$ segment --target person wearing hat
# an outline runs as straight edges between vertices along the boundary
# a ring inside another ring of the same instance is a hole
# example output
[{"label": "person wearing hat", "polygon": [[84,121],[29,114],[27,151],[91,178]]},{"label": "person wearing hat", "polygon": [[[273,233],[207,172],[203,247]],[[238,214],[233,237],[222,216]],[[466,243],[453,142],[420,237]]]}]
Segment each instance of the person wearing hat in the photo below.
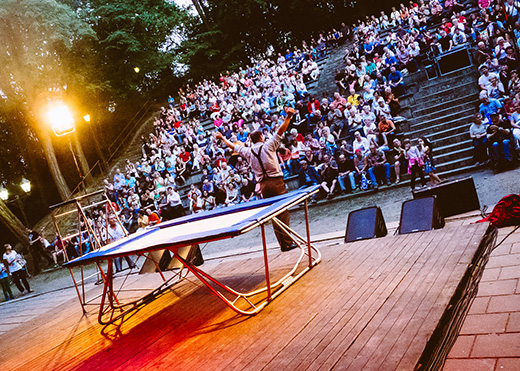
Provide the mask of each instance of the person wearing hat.
[{"label": "person wearing hat", "polygon": [[[280,167],[276,152],[282,142],[283,136],[287,129],[295,112],[293,108],[286,108],[286,117],[283,123],[270,139],[266,140],[262,132],[258,131],[254,131],[250,135],[252,143],[252,147],[246,147],[238,143],[233,143],[227,139],[219,132],[215,132],[215,138],[221,140],[232,150],[240,155],[250,163],[256,179],[260,186],[261,192],[264,198],[268,198],[287,193],[287,189],[283,179],[283,173]],[[285,233],[279,226],[273,225],[276,237],[280,245],[281,251],[288,251],[297,247],[290,236]],[[276,217],[288,227],[290,220],[289,211],[285,211]]]}]

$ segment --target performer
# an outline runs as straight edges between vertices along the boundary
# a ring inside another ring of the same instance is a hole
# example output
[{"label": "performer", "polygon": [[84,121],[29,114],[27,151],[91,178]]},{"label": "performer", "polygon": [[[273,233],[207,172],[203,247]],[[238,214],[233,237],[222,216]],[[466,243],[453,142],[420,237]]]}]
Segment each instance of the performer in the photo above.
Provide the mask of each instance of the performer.
[{"label": "performer", "polygon": [[[219,132],[215,132],[215,138],[221,140],[231,149],[240,155],[248,161],[252,168],[264,198],[268,198],[287,193],[287,189],[283,179],[283,173],[278,162],[276,150],[279,148],[282,138],[290,123],[291,119],[295,111],[291,107],[286,110],[287,115],[284,122],[273,136],[273,137],[266,141],[261,131],[254,131],[249,135],[253,144],[250,148],[244,147],[240,142],[232,143]],[[289,251],[297,246],[289,236],[279,227],[273,224],[274,231],[282,251]],[[289,211],[286,211],[276,217],[283,223],[289,226],[290,218]]]}]

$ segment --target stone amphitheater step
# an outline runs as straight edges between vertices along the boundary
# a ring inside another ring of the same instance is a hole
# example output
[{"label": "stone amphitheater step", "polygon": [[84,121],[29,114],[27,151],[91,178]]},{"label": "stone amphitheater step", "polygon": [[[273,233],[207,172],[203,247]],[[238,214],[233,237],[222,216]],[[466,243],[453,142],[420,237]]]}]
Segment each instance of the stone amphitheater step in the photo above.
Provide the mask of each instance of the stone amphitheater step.
[{"label": "stone amphitheater step", "polygon": [[473,148],[470,146],[466,146],[466,147],[451,151],[446,153],[440,154],[438,154],[434,152],[434,156],[436,163],[443,164],[449,163],[451,161],[457,160],[461,158],[470,157],[474,156],[473,155]]},{"label": "stone amphitheater step", "polygon": [[448,162],[440,163],[440,162],[434,167],[436,167],[436,171],[441,174],[448,171],[453,170],[454,170],[467,166],[471,166],[474,162],[473,156],[469,156],[467,157],[459,158]]},{"label": "stone amphitheater step", "polygon": [[460,96],[462,91],[469,95],[470,94],[474,94],[478,96],[479,89],[475,81],[471,81],[459,85],[454,87],[450,87],[445,89],[440,90],[434,93],[425,95],[420,93],[415,94],[414,99],[414,103],[411,107],[422,107],[433,102],[440,103],[452,100]]},{"label": "stone amphitheater step", "polygon": [[474,108],[468,108],[463,111],[451,113],[444,116],[436,117],[438,118],[418,122],[420,123],[412,124],[411,123],[409,132],[416,134],[425,135],[440,131],[443,131],[457,125],[461,123],[468,122],[467,120],[472,119],[474,114],[475,110]]},{"label": "stone amphitheater step", "polygon": [[[453,142],[457,141],[457,138],[460,138],[460,140],[464,140],[467,138],[461,138],[461,134],[469,133],[469,129],[471,122],[472,115],[464,119],[456,126],[450,127],[446,129],[432,132],[432,133],[424,135],[427,139],[431,141],[437,146],[438,141],[442,139],[446,140],[450,136],[454,141]],[[422,136],[421,134],[417,135],[417,132],[413,132],[413,135],[418,136]],[[445,143],[441,144],[444,145]]]},{"label": "stone amphitheater step", "polygon": [[427,79],[426,75],[422,70],[418,75],[412,74],[405,77],[405,85],[408,80],[412,83],[418,83],[420,88],[438,87],[440,85],[448,87],[455,85],[459,85],[461,81],[466,80],[465,82],[471,80],[475,81],[479,75],[478,70],[474,67],[467,67],[467,68],[444,75],[438,77],[433,79]]},{"label": "stone amphitheater step", "polygon": [[[417,129],[421,128],[424,124],[428,125],[432,122],[443,120],[450,120],[451,118],[460,117],[460,115],[464,115],[468,112],[473,113],[478,109],[477,101],[473,100],[469,100],[471,102],[452,106],[448,104],[445,107],[447,108],[439,109],[431,113],[419,116],[414,113],[414,117],[410,120],[411,122],[411,126],[413,129],[417,128]],[[448,117],[452,115],[456,115],[452,117]]]},{"label": "stone amphitheater step", "polygon": [[[467,147],[472,147],[472,141],[469,139],[463,140],[452,143],[451,143],[436,147],[432,141],[432,145],[434,149],[434,156],[436,157],[443,154],[451,153],[452,151],[456,151],[462,149],[469,148]],[[458,137],[461,136],[460,133]],[[469,138],[469,134],[468,137]]]},{"label": "stone amphitheater step", "polygon": [[460,90],[459,93],[459,97],[455,97],[449,100],[441,102],[431,100],[432,105],[428,104],[417,105],[413,107],[413,111],[414,117],[419,117],[430,114],[444,112],[442,111],[450,107],[454,107],[458,108],[463,105],[470,104],[476,107],[478,104],[478,93],[471,93],[466,95],[460,96]]},{"label": "stone amphitheater step", "polygon": [[[456,88],[461,85],[467,83],[472,82],[476,84],[476,76],[473,74],[467,74],[469,75],[450,77],[452,78],[430,80],[425,83],[419,83],[407,86],[406,91],[409,93],[424,95],[427,95],[436,93],[440,90],[451,88]],[[437,81],[437,84],[432,84],[431,81]]]},{"label": "stone amphitheater step", "polygon": [[[467,141],[471,141],[469,134],[469,128],[470,124],[462,127],[461,131],[452,133],[450,132],[451,135],[445,136],[439,139],[431,140],[432,145],[436,148],[442,147],[461,142]],[[429,139],[427,135],[428,140]]]}]

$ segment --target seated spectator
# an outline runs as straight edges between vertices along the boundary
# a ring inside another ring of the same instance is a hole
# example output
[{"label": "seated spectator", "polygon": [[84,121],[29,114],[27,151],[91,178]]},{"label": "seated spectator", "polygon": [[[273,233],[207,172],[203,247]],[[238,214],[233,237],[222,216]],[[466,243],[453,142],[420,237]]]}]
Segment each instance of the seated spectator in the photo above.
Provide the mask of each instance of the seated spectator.
[{"label": "seated spectator", "polygon": [[358,149],[361,150],[362,154],[368,153],[370,144],[367,138],[362,137],[359,131],[356,131],[354,134],[353,149],[355,153]]},{"label": "seated spectator", "polygon": [[[366,175],[366,171],[368,170],[368,161],[366,156],[364,156],[361,149],[356,149],[354,158],[353,163],[354,161],[354,177],[357,178],[359,183],[360,183],[360,187],[356,186],[354,193],[360,188],[365,191],[368,187]],[[352,178],[351,181],[352,183]]]},{"label": "seated spectator", "polygon": [[374,189],[378,188],[379,183],[384,184],[385,176],[386,174],[386,184],[389,185],[391,184],[390,176],[391,172],[391,166],[386,160],[384,152],[378,149],[373,143],[370,147],[370,150],[367,156],[368,166],[369,166],[368,171],[370,179],[371,185]]},{"label": "seated spectator", "polygon": [[321,180],[322,178],[321,188],[327,193],[326,197],[330,199],[334,197],[334,193],[336,189],[338,173],[338,168],[336,163],[334,159],[326,155],[320,170]]},{"label": "seated spectator", "polygon": [[[300,189],[305,188],[311,186],[320,184],[320,179],[318,174],[316,170],[313,166],[309,166],[306,159],[302,159],[300,163],[301,167],[299,175],[299,185]],[[316,199],[313,195],[311,202],[316,204]]]},{"label": "seated spectator", "polygon": [[255,186],[254,182],[247,178],[243,178],[242,183],[240,189],[240,193],[241,201],[239,202],[248,202],[256,200]]},{"label": "seated spectator", "polygon": [[349,157],[348,160],[346,154],[339,154],[337,163],[338,169],[338,182],[343,194],[347,191],[345,184],[345,179],[349,178],[350,184],[350,191],[354,191],[356,187],[355,182],[353,171],[354,171],[354,165],[353,160]]},{"label": "seated spectator", "polygon": [[240,201],[240,194],[234,182],[231,182],[226,185],[226,194],[225,205],[228,206],[234,205],[239,203]]},{"label": "seated spectator", "polygon": [[395,66],[391,66],[390,69],[390,73],[388,76],[389,85],[390,85],[395,96],[396,97],[400,97],[404,92],[404,83],[403,76],[401,72],[397,70]]},{"label": "seated spectator", "polygon": [[481,113],[476,113],[474,116],[474,122],[470,126],[469,133],[470,131],[470,136],[473,142],[474,150],[474,158],[477,166],[478,166],[487,162],[487,147],[486,143],[487,139],[487,125],[484,125],[482,121],[482,117]]},{"label": "seated spectator", "polygon": [[202,198],[203,200],[204,206],[204,210],[208,211],[213,210],[216,206],[215,197],[210,194],[205,190],[204,189]]},{"label": "seated spectator", "polygon": [[483,90],[479,95],[481,103],[479,107],[479,110],[483,117],[490,121],[490,115],[494,114],[498,114],[503,107],[499,100],[493,98],[489,98],[487,91]]}]

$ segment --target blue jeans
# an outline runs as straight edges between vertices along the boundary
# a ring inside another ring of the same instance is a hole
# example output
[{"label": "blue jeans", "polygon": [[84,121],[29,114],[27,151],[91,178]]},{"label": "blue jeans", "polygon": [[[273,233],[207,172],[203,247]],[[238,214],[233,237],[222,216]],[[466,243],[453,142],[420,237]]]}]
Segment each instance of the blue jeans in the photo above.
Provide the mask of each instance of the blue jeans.
[{"label": "blue jeans", "polygon": [[[505,160],[511,161],[512,159],[510,144],[510,140],[508,139],[504,139],[501,144],[502,144],[503,148],[503,153]],[[492,150],[493,162],[498,163],[500,159],[500,144],[499,142],[495,142],[493,143],[492,144]]]},{"label": "blue jeans", "polygon": [[345,183],[345,179],[348,177],[350,182],[350,186],[352,191],[356,188],[356,186],[354,174],[353,172],[349,172],[348,174],[343,176],[339,175],[338,178],[338,182],[342,191],[346,191]]},{"label": "blue jeans", "polygon": [[[377,181],[376,176],[374,172],[374,167],[370,167],[368,170],[369,175],[370,179],[372,185],[377,186],[378,182]],[[386,177],[387,182],[388,181],[390,181],[391,167],[391,166],[389,163],[385,163],[384,165]],[[375,170],[377,171],[377,167]]]}]

